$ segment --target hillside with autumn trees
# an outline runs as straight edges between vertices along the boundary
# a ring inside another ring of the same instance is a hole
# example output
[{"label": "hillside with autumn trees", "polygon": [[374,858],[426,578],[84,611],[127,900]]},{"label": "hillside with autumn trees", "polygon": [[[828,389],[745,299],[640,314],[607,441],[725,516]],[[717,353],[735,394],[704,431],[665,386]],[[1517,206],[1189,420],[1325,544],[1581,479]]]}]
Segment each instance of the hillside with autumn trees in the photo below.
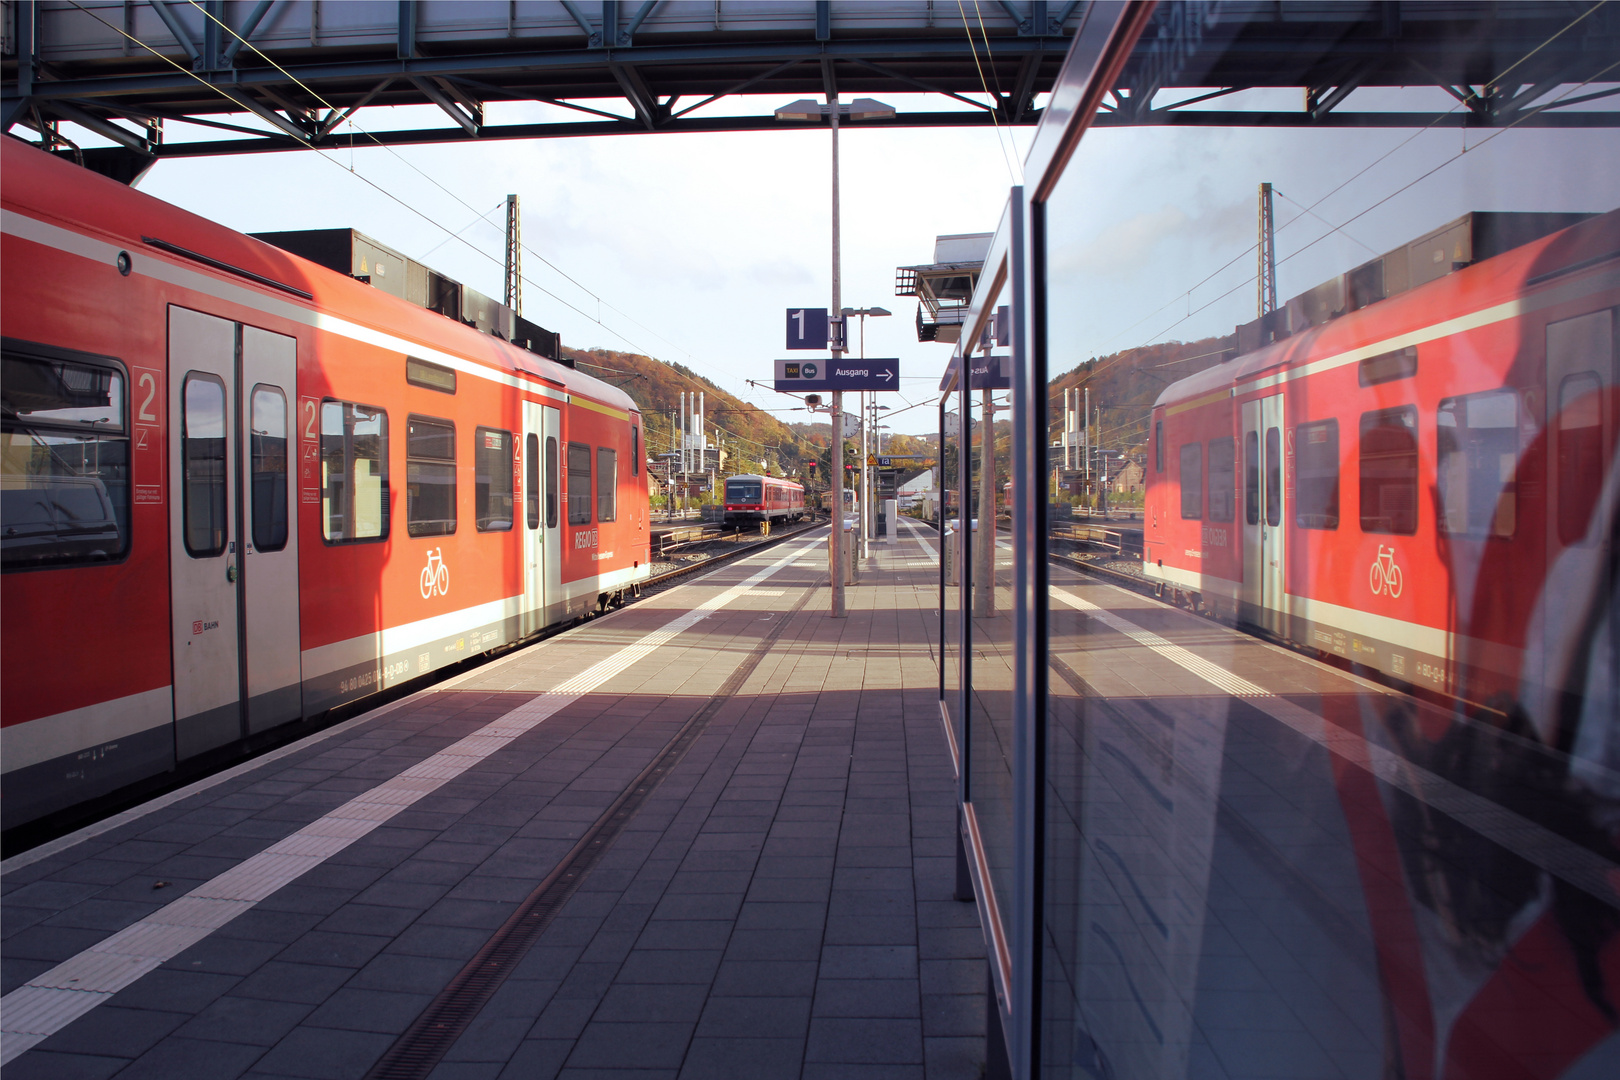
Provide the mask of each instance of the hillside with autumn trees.
[{"label": "hillside with autumn trees", "polygon": [[1104,448],[1127,453],[1138,452],[1147,444],[1151,407],[1161,392],[1172,383],[1236,356],[1235,334],[1186,342],[1169,342],[1140,347],[1088,360],[1052,379],[1049,385],[1049,443],[1061,442],[1064,391],[1071,388],[1090,391],[1093,424],[1097,424],[1100,409],[1100,444]]}]

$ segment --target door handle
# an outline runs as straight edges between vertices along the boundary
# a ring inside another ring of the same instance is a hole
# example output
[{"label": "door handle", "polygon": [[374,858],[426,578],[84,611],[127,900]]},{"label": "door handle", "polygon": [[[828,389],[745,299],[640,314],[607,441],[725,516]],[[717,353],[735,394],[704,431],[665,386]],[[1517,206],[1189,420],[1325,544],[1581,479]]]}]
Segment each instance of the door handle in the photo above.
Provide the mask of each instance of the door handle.
[{"label": "door handle", "polygon": [[226,576],[228,582],[235,583],[238,577],[237,568],[234,563],[227,563]]}]

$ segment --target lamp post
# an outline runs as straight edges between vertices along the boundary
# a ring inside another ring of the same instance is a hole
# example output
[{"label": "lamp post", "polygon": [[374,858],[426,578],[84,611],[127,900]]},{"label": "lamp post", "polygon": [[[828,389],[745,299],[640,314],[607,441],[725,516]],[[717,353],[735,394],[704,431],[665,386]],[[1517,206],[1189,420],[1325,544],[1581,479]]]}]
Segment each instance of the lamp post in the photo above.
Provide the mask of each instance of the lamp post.
[{"label": "lamp post", "polygon": [[[861,552],[863,559],[870,556],[869,546],[874,530],[875,512],[872,507],[872,488],[870,483],[869,450],[869,429],[871,423],[875,423],[875,396],[863,391],[861,410],[862,415],[861,436]],[[867,316],[880,317],[891,316],[891,312],[881,307],[865,308],[842,308],[841,313],[846,319],[851,316],[860,316],[860,358],[864,360],[864,321]]]},{"label": "lamp post", "polygon": [[[830,310],[841,312],[841,227],[839,193],[839,149],[838,136],[840,119],[859,120],[893,118],[894,108],[869,98],[858,98],[846,105],[838,102],[836,93],[829,93],[826,105],[810,99],[801,99],[775,110],[777,120],[819,122],[825,118],[830,123],[832,176],[831,193],[832,290]],[[843,516],[843,471],[842,392],[835,389],[832,393],[833,438],[832,445],[834,522],[832,527],[831,614],[833,618],[845,618],[844,574],[842,536]],[[840,331],[835,347],[831,349],[834,366],[845,349],[844,336]]]}]

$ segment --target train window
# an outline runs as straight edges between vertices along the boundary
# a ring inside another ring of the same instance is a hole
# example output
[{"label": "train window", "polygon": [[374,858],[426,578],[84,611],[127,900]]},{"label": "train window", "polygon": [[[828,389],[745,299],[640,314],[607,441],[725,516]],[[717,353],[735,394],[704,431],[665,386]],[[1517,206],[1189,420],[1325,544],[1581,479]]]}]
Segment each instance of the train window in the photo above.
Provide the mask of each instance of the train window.
[{"label": "train window", "polygon": [[478,531],[510,531],[513,523],[513,439],[509,432],[480,427],[475,429],[475,505],[476,527]]},{"label": "train window", "polygon": [[1260,516],[1260,474],[1258,433],[1250,430],[1245,437],[1245,455],[1244,459],[1245,481],[1245,519],[1248,525],[1258,525]]},{"label": "train window", "polygon": [[1267,525],[1273,527],[1280,525],[1282,516],[1282,493],[1280,435],[1278,427],[1271,427],[1266,430],[1265,441],[1266,474],[1265,485],[1265,516]]},{"label": "train window", "polygon": [[546,514],[546,528],[555,528],[558,523],[558,505],[560,484],[558,443],[556,437],[546,437],[546,487],[545,492]]},{"label": "train window", "polygon": [[528,528],[535,529],[540,528],[539,469],[539,440],[537,434],[527,434],[525,445],[525,496],[526,520]]},{"label": "train window", "polygon": [[1441,529],[1447,533],[1505,538],[1513,535],[1516,528],[1516,473],[1519,445],[1517,392],[1506,389],[1442,400],[1437,413],[1437,455]]},{"label": "train window", "polygon": [[1189,443],[1182,446],[1180,453],[1180,466],[1181,518],[1186,519],[1201,519],[1203,499],[1202,466],[1202,443]]},{"label": "train window", "polygon": [[632,455],[631,460],[632,472],[632,476],[639,476],[641,453],[640,447],[639,428],[634,426],[632,428]]},{"label": "train window", "polygon": [[1294,506],[1296,525],[1301,528],[1333,530],[1339,526],[1339,429],[1337,419],[1297,425],[1295,433],[1295,444],[1297,456],[1296,488]]},{"label": "train window", "polygon": [[1208,482],[1209,520],[1217,522],[1230,522],[1234,520],[1235,504],[1235,440],[1231,436],[1210,441],[1208,445]]},{"label": "train window", "polygon": [[0,561],[8,569],[109,561],[122,556],[129,544],[129,476],[130,444],[125,413],[125,374],[107,363],[70,361],[49,350],[47,355],[26,355],[8,343],[0,363],[0,522]]},{"label": "train window", "polygon": [[568,485],[567,489],[568,523],[576,525],[590,523],[592,506],[591,475],[591,449],[588,445],[570,442],[567,449]]},{"label": "train window", "polygon": [[1418,362],[1417,349],[1411,346],[1364,359],[1358,363],[1358,378],[1361,386],[1365,387],[1415,376]]},{"label": "train window", "polygon": [[1417,413],[1413,405],[1363,413],[1360,420],[1360,521],[1363,532],[1410,535],[1416,532],[1418,513]]},{"label": "train window", "polygon": [[227,457],[224,383],[215,376],[193,372],[185,377],[183,388],[182,468],[183,472],[182,501],[183,538],[186,551],[194,557],[214,557],[224,553],[227,537]]},{"label": "train window", "polygon": [[597,518],[598,522],[608,522],[616,520],[616,450],[598,447],[596,453],[596,498]]},{"label": "train window", "polygon": [[1154,422],[1154,432],[1153,436],[1155,468],[1156,472],[1164,472],[1164,466],[1163,421],[1159,420]]},{"label": "train window", "polygon": [[280,389],[260,384],[254,387],[250,398],[251,470],[251,533],[254,550],[265,552],[281,550],[287,544],[289,526],[287,477],[288,473],[287,400]]},{"label": "train window", "polygon": [[380,539],[388,534],[387,415],[383,410],[344,401],[324,400],[321,407],[322,514],[324,539],[335,543]]},{"label": "train window", "polygon": [[407,533],[412,537],[454,534],[457,525],[456,498],[455,431],[452,422],[413,416],[408,417],[407,440]]},{"label": "train window", "polygon": [[1603,438],[1601,382],[1595,371],[1567,376],[1560,385],[1556,427],[1557,515],[1559,540],[1566,545],[1578,544],[1586,540],[1591,516],[1600,494],[1603,480]]},{"label": "train window", "polygon": [[406,356],[406,376],[408,383],[450,394],[456,393],[456,373],[453,369],[412,357]]}]

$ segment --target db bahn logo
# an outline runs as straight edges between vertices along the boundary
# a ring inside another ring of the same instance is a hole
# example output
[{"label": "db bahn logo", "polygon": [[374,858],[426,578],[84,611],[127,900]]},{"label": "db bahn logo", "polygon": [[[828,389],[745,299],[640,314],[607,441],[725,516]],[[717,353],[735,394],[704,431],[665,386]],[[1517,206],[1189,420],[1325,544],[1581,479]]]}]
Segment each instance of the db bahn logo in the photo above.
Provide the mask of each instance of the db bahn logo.
[{"label": "db bahn logo", "polygon": [[436,594],[444,595],[448,593],[449,577],[447,566],[442,562],[442,548],[433,548],[428,553],[428,561],[420,576],[420,588],[423,599],[429,599]]},{"label": "db bahn logo", "polygon": [[1394,561],[1394,547],[1385,548],[1380,544],[1378,557],[1371,565],[1369,573],[1369,582],[1371,590],[1375,595],[1387,594],[1390,598],[1399,598],[1402,590],[1402,572]]}]

